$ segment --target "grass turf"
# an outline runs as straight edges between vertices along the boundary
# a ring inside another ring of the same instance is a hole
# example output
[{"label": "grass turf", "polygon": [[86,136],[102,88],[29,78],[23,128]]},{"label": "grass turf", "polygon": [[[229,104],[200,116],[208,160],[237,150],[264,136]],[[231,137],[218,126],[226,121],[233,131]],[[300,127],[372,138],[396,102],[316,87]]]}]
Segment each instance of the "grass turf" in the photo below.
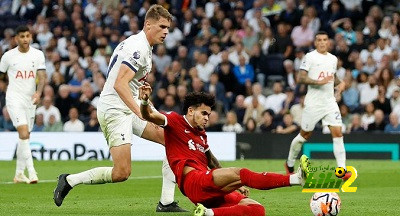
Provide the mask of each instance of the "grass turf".
[{"label": "grass turf", "polygon": [[[61,207],[56,207],[52,199],[57,177],[60,173],[74,173],[99,166],[112,166],[111,161],[34,161],[39,177],[39,185],[11,184],[15,170],[15,161],[0,161],[0,207],[1,215],[147,215],[192,215],[194,205],[176,189],[175,199],[179,202],[180,206],[191,211],[190,213],[155,213],[155,208],[160,196],[161,184],[161,161],[146,162],[133,162],[131,178],[125,182],[116,184],[96,185],[80,185],[73,189],[69,194]],[[338,193],[342,200],[342,207],[340,215],[398,215],[400,211],[400,163],[383,160],[348,160],[347,164],[356,167],[359,176],[351,186],[358,186],[357,193]],[[309,204],[312,193],[301,193],[301,187],[290,187],[264,191],[251,189],[250,197],[259,202],[266,208],[267,215],[311,215]],[[255,171],[266,171],[283,172],[283,160],[245,160],[232,162],[221,162],[224,167],[236,166],[249,168]],[[324,164],[335,164],[334,160],[312,160],[313,165]]]}]

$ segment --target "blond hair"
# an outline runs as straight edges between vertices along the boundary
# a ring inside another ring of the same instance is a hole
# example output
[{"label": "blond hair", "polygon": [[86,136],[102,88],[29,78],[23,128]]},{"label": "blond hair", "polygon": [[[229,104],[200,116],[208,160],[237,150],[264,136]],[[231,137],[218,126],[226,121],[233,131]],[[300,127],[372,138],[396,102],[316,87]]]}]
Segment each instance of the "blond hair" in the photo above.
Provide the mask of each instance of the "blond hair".
[{"label": "blond hair", "polygon": [[156,5],[152,5],[147,12],[145,18],[145,20],[152,19],[158,21],[160,18],[164,18],[168,20],[168,21],[172,21],[172,15],[168,12],[169,11],[160,5],[154,4]]}]

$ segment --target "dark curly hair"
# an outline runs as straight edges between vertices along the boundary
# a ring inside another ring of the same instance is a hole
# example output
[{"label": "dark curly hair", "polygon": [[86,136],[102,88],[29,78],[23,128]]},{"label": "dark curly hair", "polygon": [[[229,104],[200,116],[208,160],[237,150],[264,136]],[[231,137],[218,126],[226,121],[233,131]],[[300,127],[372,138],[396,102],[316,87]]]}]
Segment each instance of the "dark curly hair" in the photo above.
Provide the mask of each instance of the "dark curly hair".
[{"label": "dark curly hair", "polygon": [[188,94],[187,94],[184,99],[183,112],[186,114],[188,112],[188,108],[191,107],[197,108],[203,104],[204,104],[207,106],[213,107],[215,103],[215,98],[213,95],[203,92],[192,92]]}]

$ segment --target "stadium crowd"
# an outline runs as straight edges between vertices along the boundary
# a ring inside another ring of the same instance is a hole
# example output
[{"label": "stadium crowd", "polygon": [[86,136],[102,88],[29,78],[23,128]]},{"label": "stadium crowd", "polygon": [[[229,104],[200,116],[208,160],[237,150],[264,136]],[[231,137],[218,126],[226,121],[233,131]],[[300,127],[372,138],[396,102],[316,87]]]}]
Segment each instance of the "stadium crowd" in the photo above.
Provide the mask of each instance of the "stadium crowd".
[{"label": "stadium crowd", "polygon": [[[21,24],[27,24],[33,34],[34,46],[44,51],[46,59],[47,84],[44,90],[41,106],[37,110],[34,131],[99,131],[99,125],[96,114],[97,99],[104,85],[112,52],[118,43],[141,30],[146,10],[154,3],[161,4],[174,15],[170,30],[164,44],[153,48],[153,69],[146,79],[154,88],[152,100],[158,110],[181,112],[184,96],[189,92],[206,91],[216,95],[217,103],[210,117],[208,131],[260,132],[290,133],[298,131],[307,87],[296,83],[296,78],[302,59],[307,52],[313,49],[314,34],[322,29],[330,34],[330,52],[338,57],[337,76],[345,81],[347,87],[340,99],[339,105],[343,121],[343,132],[352,133],[369,131],[400,132],[400,36],[400,5],[397,1],[327,0],[284,0],[220,0],[169,0],[121,0],[1,0],[0,5],[0,55],[16,46],[13,36],[15,27]],[[5,105],[7,81],[0,78],[0,131],[15,131]],[[328,129],[320,126],[319,131],[329,133]]]}]

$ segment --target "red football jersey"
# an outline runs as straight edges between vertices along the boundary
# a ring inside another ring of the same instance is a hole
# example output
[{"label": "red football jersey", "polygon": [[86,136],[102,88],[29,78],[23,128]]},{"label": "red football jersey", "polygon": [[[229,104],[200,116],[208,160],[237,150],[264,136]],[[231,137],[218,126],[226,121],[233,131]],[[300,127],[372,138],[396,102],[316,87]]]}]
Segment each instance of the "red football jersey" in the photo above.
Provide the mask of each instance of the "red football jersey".
[{"label": "red football jersey", "polygon": [[198,170],[207,170],[208,160],[205,154],[209,149],[207,141],[207,136],[204,130],[202,131],[192,127],[184,116],[174,112],[162,113],[166,116],[167,124],[164,128],[165,143],[166,149],[166,153],[170,166],[176,177],[176,180],[179,187],[181,186],[183,174],[182,174],[184,166],[190,166]]}]

